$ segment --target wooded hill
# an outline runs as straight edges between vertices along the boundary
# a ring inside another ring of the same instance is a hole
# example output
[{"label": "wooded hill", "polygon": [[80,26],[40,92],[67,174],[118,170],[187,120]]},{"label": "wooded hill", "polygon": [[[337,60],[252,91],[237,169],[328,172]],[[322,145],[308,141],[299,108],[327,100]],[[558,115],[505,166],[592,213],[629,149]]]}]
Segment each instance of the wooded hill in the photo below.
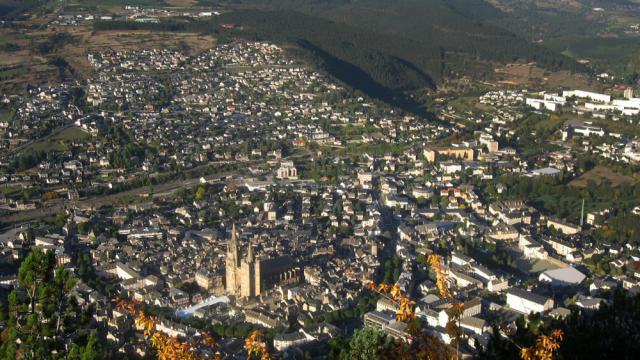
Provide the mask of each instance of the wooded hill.
[{"label": "wooded hill", "polygon": [[391,89],[410,89],[437,84],[449,75],[466,74],[477,76],[488,76],[493,70],[492,63],[502,63],[515,61],[535,61],[543,67],[553,70],[557,69],[584,70],[580,65],[567,57],[535,44],[529,42],[502,28],[490,24],[508,16],[481,0],[400,0],[396,1],[370,0],[353,1],[345,0],[318,1],[314,0],[245,0],[235,7],[246,9],[226,14],[222,17],[244,27],[245,31],[265,38],[274,37],[278,39],[302,41],[364,71],[377,83]]},{"label": "wooded hill", "polygon": [[[506,15],[481,0],[399,0],[395,1],[373,0],[352,1],[344,0],[242,0],[227,3],[231,10],[207,23],[222,35],[242,36],[246,38],[297,44],[334,75],[347,83],[372,95],[424,88],[433,88],[448,76],[466,74],[481,78],[490,77],[495,64],[517,61],[534,61],[548,69],[566,69],[580,71],[585,70],[572,59],[522,39],[511,32],[490,24],[488,20],[494,20]],[[220,29],[220,23],[233,23],[239,28],[229,31]],[[103,23],[97,25],[98,30],[123,25]],[[157,23],[145,26],[158,27]]]}]

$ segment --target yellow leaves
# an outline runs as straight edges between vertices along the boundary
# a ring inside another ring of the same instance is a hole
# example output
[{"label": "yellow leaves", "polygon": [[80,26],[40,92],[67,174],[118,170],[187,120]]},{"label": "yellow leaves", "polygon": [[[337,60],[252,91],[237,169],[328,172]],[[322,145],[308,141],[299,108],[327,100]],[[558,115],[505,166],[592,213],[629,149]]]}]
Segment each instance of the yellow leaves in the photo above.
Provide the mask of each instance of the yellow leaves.
[{"label": "yellow leaves", "polygon": [[116,308],[121,311],[126,311],[135,316],[137,315],[139,310],[138,309],[141,303],[135,300],[128,301],[123,299],[120,299],[117,303]]},{"label": "yellow leaves", "polygon": [[399,304],[399,308],[396,313],[396,317],[398,321],[406,322],[415,319],[415,313],[414,308],[415,302],[403,295],[401,290],[398,286],[394,285],[382,284],[377,285],[374,283],[368,283],[366,286],[368,289],[384,294],[388,293],[395,302]]},{"label": "yellow leaves", "polygon": [[139,311],[138,315],[135,320],[136,324],[142,328],[144,332],[145,337],[150,337],[153,333],[155,329],[156,323],[156,318],[148,315],[143,312],[145,311]]},{"label": "yellow leaves", "polygon": [[272,358],[268,351],[266,344],[263,339],[263,335],[261,331],[255,329],[245,340],[245,344],[244,346],[248,356],[250,359],[253,355],[260,356],[261,360],[271,360]]},{"label": "yellow leaves", "polygon": [[394,285],[389,291],[391,296],[395,299],[397,299],[402,298],[402,294],[400,289],[398,286]]},{"label": "yellow leaves", "polygon": [[446,281],[446,277],[443,270],[441,266],[441,258],[437,255],[433,254],[428,257],[428,262],[431,266],[436,274],[436,285],[440,293],[441,297],[449,299],[453,297],[447,286]]},{"label": "yellow leaves", "polygon": [[520,356],[522,360],[533,360],[534,358],[533,349],[531,348],[522,348],[520,351]]},{"label": "yellow leaves", "polygon": [[554,357],[554,353],[560,349],[560,344],[564,337],[562,330],[556,329],[551,332],[551,335],[545,335],[543,334],[538,337],[534,346],[521,349],[520,354],[521,359],[526,360],[552,360]]},{"label": "yellow leaves", "polygon": [[202,340],[202,344],[216,348],[220,347],[219,343],[210,335],[208,335],[208,334],[204,336]]},{"label": "yellow leaves", "polygon": [[[158,360],[198,360],[199,358],[196,353],[192,351],[190,344],[181,341],[176,337],[171,337],[161,332],[154,331],[158,320],[156,317],[146,314],[143,310],[139,309],[140,303],[136,301],[129,301],[121,299],[117,303],[116,307],[121,310],[129,312],[135,319],[135,323],[143,329],[145,337],[150,338],[151,344],[156,350],[158,355]],[[212,342],[216,342],[212,338],[208,341],[205,337],[205,341]]]},{"label": "yellow leaves", "polygon": [[451,313],[451,315],[455,318],[459,318],[463,315],[464,311],[464,304],[461,302],[457,302],[457,301],[452,304]]},{"label": "yellow leaves", "polygon": [[153,346],[157,348],[166,346],[167,338],[167,336],[159,332],[155,333],[151,336],[151,342]]},{"label": "yellow leaves", "polygon": [[399,301],[400,303],[400,307],[396,314],[397,320],[405,322],[411,321],[411,320],[415,319],[415,315],[414,308],[415,302],[410,300],[404,296],[400,295]]},{"label": "yellow leaves", "polygon": [[375,283],[371,282],[370,282],[368,283],[367,283],[365,287],[370,290],[375,291],[377,291],[377,287]]},{"label": "yellow leaves", "polygon": [[187,342],[182,342],[175,337],[168,336],[160,332],[156,332],[151,337],[152,346],[156,349],[159,360],[195,360],[200,358],[195,353],[191,351],[191,347]]},{"label": "yellow leaves", "polygon": [[551,337],[557,341],[560,342],[564,339],[564,335],[562,330],[560,329],[556,329],[554,330],[553,330],[551,334],[552,334]]}]

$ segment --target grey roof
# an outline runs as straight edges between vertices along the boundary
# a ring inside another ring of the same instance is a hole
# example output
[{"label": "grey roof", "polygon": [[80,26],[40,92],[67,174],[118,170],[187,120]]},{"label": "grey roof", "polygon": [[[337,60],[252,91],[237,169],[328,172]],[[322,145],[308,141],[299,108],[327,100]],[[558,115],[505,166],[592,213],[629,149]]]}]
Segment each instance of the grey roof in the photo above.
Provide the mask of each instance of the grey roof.
[{"label": "grey roof", "polygon": [[507,293],[521,298],[537,303],[541,305],[545,304],[548,299],[548,298],[531,292],[523,289],[513,287],[513,288],[509,289]]},{"label": "grey roof", "polygon": [[564,268],[544,271],[540,276],[544,275],[548,277],[552,280],[568,284],[580,284],[586,277],[584,274],[572,267]]}]

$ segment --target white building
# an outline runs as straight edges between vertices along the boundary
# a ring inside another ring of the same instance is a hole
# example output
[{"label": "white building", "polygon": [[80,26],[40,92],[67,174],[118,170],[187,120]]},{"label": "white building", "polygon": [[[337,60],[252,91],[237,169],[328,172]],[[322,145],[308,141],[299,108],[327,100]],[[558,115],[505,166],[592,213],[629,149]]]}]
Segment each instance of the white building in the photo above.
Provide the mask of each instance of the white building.
[{"label": "white building", "polygon": [[507,293],[507,306],[516,311],[526,314],[533,312],[536,313],[541,313],[552,309],[554,305],[554,300],[519,288],[510,288]]},{"label": "white building", "polygon": [[278,334],[274,336],[273,343],[276,350],[282,351],[290,347],[299,346],[316,340],[316,338],[306,333],[302,328],[296,332],[282,334]]},{"label": "white building", "polygon": [[623,152],[623,156],[629,160],[634,161],[640,161],[640,140],[636,139],[635,139],[626,144],[626,145]]},{"label": "white building", "polygon": [[536,109],[541,110],[545,109],[551,111],[557,111],[564,103],[556,101],[548,100],[533,98],[527,98],[525,101],[526,105],[533,107]]},{"label": "white building", "polygon": [[563,91],[562,96],[565,98],[574,97],[590,99],[590,100],[595,101],[608,103],[611,102],[611,96],[603,94],[585,91],[579,90],[572,90],[568,91]]},{"label": "white building", "polygon": [[297,179],[298,177],[297,170],[293,162],[294,161],[283,161],[280,167],[277,171],[277,177],[280,179]]},{"label": "white building", "polygon": [[584,274],[572,267],[550,270],[545,271],[539,275],[539,281],[549,283],[555,286],[577,286],[585,280],[586,276]]}]

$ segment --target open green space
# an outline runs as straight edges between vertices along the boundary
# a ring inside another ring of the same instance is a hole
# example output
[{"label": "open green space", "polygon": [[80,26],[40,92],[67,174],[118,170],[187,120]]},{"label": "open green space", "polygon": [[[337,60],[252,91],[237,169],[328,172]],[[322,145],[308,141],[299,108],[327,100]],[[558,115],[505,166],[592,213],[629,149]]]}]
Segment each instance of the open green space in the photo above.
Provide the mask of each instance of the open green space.
[{"label": "open green space", "polygon": [[0,81],[5,80],[9,80],[21,75],[26,74],[28,70],[25,66],[15,66],[17,67],[13,67],[0,70]]},{"label": "open green space", "polygon": [[606,184],[612,187],[617,187],[623,185],[631,185],[636,182],[634,178],[617,173],[606,167],[602,166],[596,166],[596,167],[583,174],[569,183],[570,186],[581,188],[584,188],[592,184],[598,186]]},{"label": "open green space", "polygon": [[23,153],[52,152],[63,151],[68,150],[70,141],[83,141],[90,138],[89,134],[76,126],[72,126],[45,138],[27,145],[20,151]]},{"label": "open green space", "polygon": [[640,38],[634,37],[627,37],[605,38],[586,36],[567,36],[557,38],[549,41],[546,45],[552,48],[576,59],[588,59],[601,71],[609,71],[619,76],[624,76],[629,77],[637,74],[640,69],[640,61],[638,57],[640,53]]},{"label": "open green space", "polygon": [[0,109],[0,122],[8,122],[12,121],[15,115],[15,111],[11,109],[2,108],[4,109]]}]

